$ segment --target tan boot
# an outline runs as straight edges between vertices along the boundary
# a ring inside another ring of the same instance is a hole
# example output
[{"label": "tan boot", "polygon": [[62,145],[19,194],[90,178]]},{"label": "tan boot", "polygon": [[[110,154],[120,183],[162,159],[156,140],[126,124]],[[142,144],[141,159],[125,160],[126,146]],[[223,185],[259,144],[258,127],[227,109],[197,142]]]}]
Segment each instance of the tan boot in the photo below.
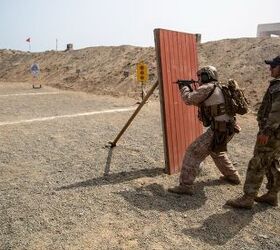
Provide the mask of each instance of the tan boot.
[{"label": "tan boot", "polygon": [[168,192],[174,193],[182,195],[192,195],[194,194],[194,190],[193,185],[181,185],[181,184],[178,186],[176,186],[172,188],[168,188]]},{"label": "tan boot", "polygon": [[242,182],[241,181],[239,174],[235,174],[237,175],[226,176],[222,176],[221,175],[220,180],[222,180],[234,185],[238,185]]},{"label": "tan boot", "polygon": [[248,195],[242,195],[244,196],[234,199],[228,200],[226,203],[226,205],[236,208],[252,209],[254,202],[254,196]]},{"label": "tan boot", "polygon": [[269,192],[259,197],[256,197],[255,200],[256,202],[270,204],[268,205],[274,206],[278,206],[278,194],[274,192]]}]

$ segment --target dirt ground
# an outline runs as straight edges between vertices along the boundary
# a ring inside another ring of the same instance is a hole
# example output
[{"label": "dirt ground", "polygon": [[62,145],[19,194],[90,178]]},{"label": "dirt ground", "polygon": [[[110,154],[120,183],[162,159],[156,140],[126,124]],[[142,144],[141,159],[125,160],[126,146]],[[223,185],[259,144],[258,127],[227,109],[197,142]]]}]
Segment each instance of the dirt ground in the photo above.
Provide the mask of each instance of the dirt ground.
[{"label": "dirt ground", "polygon": [[[280,249],[280,216],[279,209],[256,204],[251,211],[235,210],[223,206],[227,199],[237,196],[242,192],[242,185],[232,186],[219,180],[219,173],[209,158],[196,183],[196,194],[192,196],[180,196],[166,192],[166,188],[177,184],[178,175],[169,176],[164,173],[164,156],[159,104],[156,100],[147,103],[113,150],[105,147],[108,141],[112,141],[133,111],[137,100],[124,97],[100,96],[78,92],[59,90],[45,86],[40,89],[32,89],[31,83],[15,83],[1,82],[0,87],[0,141],[0,197],[1,201],[0,206],[0,249],[156,249]],[[238,118],[243,131],[233,139],[229,146],[230,157],[239,170],[244,181],[245,173],[248,161],[251,157],[256,133],[256,125],[254,113]]]}]

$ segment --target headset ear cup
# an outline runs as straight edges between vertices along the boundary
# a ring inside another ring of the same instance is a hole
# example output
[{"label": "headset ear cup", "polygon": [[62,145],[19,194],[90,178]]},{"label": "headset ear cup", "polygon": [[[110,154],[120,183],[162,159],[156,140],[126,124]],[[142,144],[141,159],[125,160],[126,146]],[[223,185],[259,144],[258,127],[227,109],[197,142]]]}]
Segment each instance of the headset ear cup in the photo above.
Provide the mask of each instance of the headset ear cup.
[{"label": "headset ear cup", "polygon": [[201,82],[206,83],[208,83],[210,81],[209,77],[207,73],[201,73]]}]

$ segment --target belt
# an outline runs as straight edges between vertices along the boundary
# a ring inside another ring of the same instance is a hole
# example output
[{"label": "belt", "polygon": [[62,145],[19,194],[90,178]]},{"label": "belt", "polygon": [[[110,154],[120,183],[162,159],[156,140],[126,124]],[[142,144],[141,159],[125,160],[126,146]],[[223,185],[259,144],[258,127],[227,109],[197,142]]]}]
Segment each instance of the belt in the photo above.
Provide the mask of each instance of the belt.
[{"label": "belt", "polygon": [[226,132],[228,127],[231,125],[231,122],[223,121],[218,121],[214,120],[211,122],[211,126],[212,130],[216,130],[222,132]]},{"label": "belt", "polygon": [[213,118],[214,117],[219,116],[225,114],[226,112],[225,104],[223,103],[219,104],[217,104],[209,106],[205,106],[207,110]]}]

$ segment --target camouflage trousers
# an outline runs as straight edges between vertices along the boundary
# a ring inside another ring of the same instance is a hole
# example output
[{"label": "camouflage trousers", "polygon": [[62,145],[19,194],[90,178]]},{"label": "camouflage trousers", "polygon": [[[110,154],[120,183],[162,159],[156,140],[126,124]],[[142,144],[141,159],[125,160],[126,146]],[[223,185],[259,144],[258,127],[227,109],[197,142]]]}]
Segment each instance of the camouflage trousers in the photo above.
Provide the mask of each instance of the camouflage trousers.
[{"label": "camouflage trousers", "polygon": [[279,135],[275,135],[270,137],[268,143],[265,145],[260,145],[256,143],[254,151],[254,155],[249,162],[244,187],[244,193],[251,195],[257,195],[259,189],[265,176],[266,176],[268,182],[267,183],[266,187],[269,191],[274,192],[280,192],[280,168],[279,164],[280,152],[280,131]]},{"label": "camouflage trousers", "polygon": [[200,165],[205,159],[209,155],[211,156],[215,164],[221,173],[225,176],[231,176],[239,174],[236,169],[235,169],[226,152],[213,152],[211,149],[214,133],[212,129],[209,128],[206,132],[198,137],[188,148],[184,156],[182,167],[179,180],[181,185],[191,185],[195,180],[198,174]]}]

